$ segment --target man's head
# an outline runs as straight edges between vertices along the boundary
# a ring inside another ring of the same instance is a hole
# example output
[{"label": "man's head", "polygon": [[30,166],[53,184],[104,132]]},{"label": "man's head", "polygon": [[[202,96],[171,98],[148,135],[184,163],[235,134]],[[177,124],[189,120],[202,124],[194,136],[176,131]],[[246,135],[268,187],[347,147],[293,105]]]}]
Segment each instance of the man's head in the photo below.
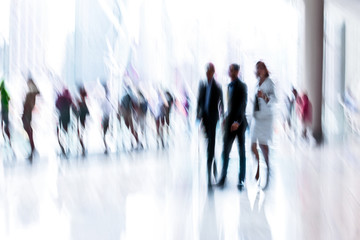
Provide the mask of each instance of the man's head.
[{"label": "man's head", "polygon": [[240,70],[240,66],[237,64],[234,63],[230,65],[229,68],[229,73],[228,71],[229,77],[232,79],[230,80],[234,80],[238,78],[238,75]]},{"label": "man's head", "polygon": [[209,82],[213,77],[215,72],[215,68],[213,64],[214,63],[208,63],[206,67],[206,75]]}]

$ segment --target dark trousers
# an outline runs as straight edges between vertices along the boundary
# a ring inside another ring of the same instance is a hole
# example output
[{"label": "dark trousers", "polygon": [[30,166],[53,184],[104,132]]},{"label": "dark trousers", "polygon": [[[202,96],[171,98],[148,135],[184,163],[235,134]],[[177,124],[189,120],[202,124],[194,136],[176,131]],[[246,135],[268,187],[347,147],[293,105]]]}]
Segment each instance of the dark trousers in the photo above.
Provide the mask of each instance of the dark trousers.
[{"label": "dark trousers", "polygon": [[239,183],[243,182],[245,180],[246,166],[245,142],[245,134],[246,126],[245,124],[241,124],[237,130],[233,132],[229,131],[231,126],[226,126],[224,137],[223,151],[222,153],[223,165],[220,182],[221,181],[225,181],[226,178],[229,161],[229,155],[234,141],[237,136],[238,141],[239,157]]},{"label": "dark trousers", "polygon": [[208,178],[208,182],[211,182],[211,172],[213,162],[214,164],[214,169],[215,173],[217,171],[216,167],[216,163],[214,161],[215,144],[216,134],[216,122],[214,123],[208,123],[205,121],[204,123],[206,136],[207,140],[207,166]]}]

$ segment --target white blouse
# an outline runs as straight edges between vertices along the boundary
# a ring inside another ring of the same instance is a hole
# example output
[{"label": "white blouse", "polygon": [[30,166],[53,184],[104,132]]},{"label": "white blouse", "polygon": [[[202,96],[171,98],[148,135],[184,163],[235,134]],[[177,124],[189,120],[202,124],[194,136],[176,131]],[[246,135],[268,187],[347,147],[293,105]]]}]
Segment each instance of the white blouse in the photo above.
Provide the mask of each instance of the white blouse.
[{"label": "white blouse", "polygon": [[258,98],[259,102],[259,111],[254,111],[253,115],[255,119],[259,120],[262,119],[267,119],[272,118],[273,114],[273,109],[275,101],[276,103],[275,86],[273,82],[270,78],[268,78],[260,85],[262,86],[257,85],[256,94],[255,92],[256,96],[259,90],[263,92],[267,97],[270,100],[267,102],[262,98]]}]

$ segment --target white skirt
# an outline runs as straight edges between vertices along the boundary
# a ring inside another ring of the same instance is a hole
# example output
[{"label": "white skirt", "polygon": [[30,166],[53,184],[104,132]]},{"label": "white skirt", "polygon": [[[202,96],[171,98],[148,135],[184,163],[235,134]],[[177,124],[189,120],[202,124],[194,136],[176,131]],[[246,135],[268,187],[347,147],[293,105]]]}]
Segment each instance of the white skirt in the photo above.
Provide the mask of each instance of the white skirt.
[{"label": "white skirt", "polygon": [[268,145],[268,142],[271,141],[272,137],[273,129],[273,118],[271,117],[272,118],[258,119],[252,118],[251,129],[251,143],[254,143],[259,142],[259,144]]}]

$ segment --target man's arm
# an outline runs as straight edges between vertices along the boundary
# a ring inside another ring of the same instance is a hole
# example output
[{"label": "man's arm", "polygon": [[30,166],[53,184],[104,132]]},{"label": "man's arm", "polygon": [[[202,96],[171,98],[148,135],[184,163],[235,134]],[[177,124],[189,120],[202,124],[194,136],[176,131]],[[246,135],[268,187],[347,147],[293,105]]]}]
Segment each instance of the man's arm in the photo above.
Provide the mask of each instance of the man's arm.
[{"label": "man's arm", "polygon": [[197,119],[199,119],[200,120],[202,116],[201,117],[202,113],[201,115],[202,110],[201,107],[202,103],[201,105],[202,92],[202,88],[203,86],[201,82],[200,82],[198,90],[197,108],[196,113],[197,111],[197,116],[196,114]]},{"label": "man's arm", "polygon": [[246,84],[243,83],[243,84],[240,89],[240,104],[237,115],[237,119],[239,123],[244,120],[245,114],[247,103],[247,88]]},{"label": "man's arm", "polygon": [[218,84],[219,96],[219,103],[220,117],[223,118],[224,116],[224,110],[223,95],[222,89]]}]

